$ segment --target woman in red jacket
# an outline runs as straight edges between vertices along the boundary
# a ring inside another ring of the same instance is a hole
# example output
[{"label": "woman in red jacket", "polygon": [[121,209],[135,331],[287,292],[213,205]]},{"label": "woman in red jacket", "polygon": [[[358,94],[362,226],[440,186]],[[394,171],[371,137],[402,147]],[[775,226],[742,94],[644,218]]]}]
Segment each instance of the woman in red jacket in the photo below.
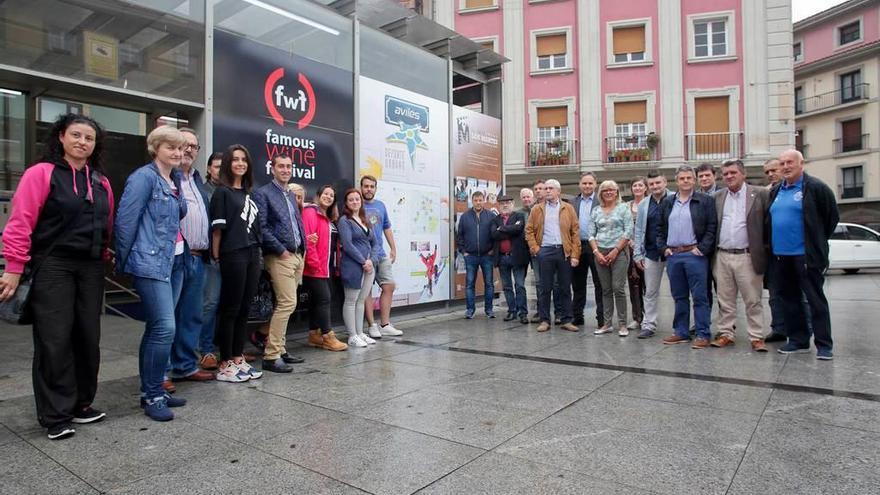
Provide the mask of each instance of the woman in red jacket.
[{"label": "woman in red jacket", "polygon": [[303,274],[303,285],[309,293],[309,328],[308,341],[310,345],[333,351],[345,351],[349,346],[338,340],[331,328],[330,317],[331,292],[330,277],[330,258],[334,248],[332,240],[332,224],[337,218],[335,192],[331,185],[323,185],[317,191],[314,204],[308,204],[303,208],[302,217],[307,244]]}]

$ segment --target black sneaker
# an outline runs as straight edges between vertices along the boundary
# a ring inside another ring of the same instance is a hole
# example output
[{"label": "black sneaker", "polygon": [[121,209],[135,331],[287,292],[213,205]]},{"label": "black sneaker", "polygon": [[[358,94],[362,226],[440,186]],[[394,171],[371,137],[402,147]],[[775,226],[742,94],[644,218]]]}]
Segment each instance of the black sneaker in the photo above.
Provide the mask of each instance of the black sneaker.
[{"label": "black sneaker", "polygon": [[72,422],[78,424],[87,424],[101,421],[106,417],[106,413],[95,409],[90,406],[87,406],[74,412]]},{"label": "black sneaker", "polygon": [[75,429],[68,423],[63,423],[50,427],[47,431],[47,435],[50,440],[58,440],[73,436],[75,433]]},{"label": "black sneaker", "polygon": [[514,320],[517,317],[512,313],[507,313],[503,319],[505,322]]},{"label": "black sneaker", "polygon": [[289,373],[293,371],[293,368],[285,362],[282,358],[280,358],[273,360],[262,360],[262,368],[264,371],[268,371],[276,373]]},{"label": "black sneaker", "polygon": [[281,355],[281,359],[285,362],[283,363],[292,364],[299,364],[304,362],[304,359],[300,357],[296,356],[292,356],[287,353],[285,353]]}]

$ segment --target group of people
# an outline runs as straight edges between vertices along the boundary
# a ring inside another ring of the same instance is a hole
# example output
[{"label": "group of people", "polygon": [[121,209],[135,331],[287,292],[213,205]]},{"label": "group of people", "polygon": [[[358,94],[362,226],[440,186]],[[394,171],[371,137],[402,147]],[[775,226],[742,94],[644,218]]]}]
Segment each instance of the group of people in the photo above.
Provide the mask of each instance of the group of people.
[{"label": "group of people", "polygon": [[[820,180],[805,173],[802,153],[790,149],[763,164],[768,185],[748,185],[744,163],[738,159],[723,161],[719,171],[725,187],[716,186],[717,172],[713,164],[681,165],[675,172],[676,192],[667,189],[667,179],[657,170],[631,180],[632,201],[623,202],[618,184],[610,179],[598,184],[594,172],[581,174],[578,194],[571,202],[561,199],[561,185],[556,179],[540,180],[520,191],[522,209],[515,211],[512,196],[498,197],[499,213],[484,208],[483,192],[473,192],[471,208],[461,216],[457,229],[457,247],[466,263],[466,319],[475,315],[475,290],[478,268],[483,274],[486,317],[493,318],[493,268],[498,267],[507,306],[506,322],[518,319],[522,324],[537,323],[537,332],[548,332],[552,322],[563,330],[577,332],[584,323],[587,279],[592,276],[596,300],[596,336],[616,332],[621,338],[636,330],[640,339],[652,338],[657,332],[658,299],[664,272],[675,304],[672,334],[662,339],[664,344],[690,343],[693,349],[735,346],[738,296],[743,301],[751,350],[767,353],[766,342],[786,341],[776,350],[782,354],[809,352],[812,336],[820,361],[833,359],[829,307],[823,291],[824,275],[828,267],[828,242],[840,218],[833,192]],[[527,268],[531,267],[538,291],[536,315],[529,319],[525,283]],[[763,289],[768,288],[772,331],[764,336]],[[713,299],[717,300],[716,334],[712,334],[711,308]],[[627,300],[632,307],[632,322],[628,323]]]},{"label": "group of people", "polygon": [[[304,361],[288,353],[285,341],[289,319],[296,307],[300,282],[309,293],[308,344],[332,351],[368,346],[384,336],[402,335],[389,321],[394,285],[392,266],[397,252],[386,208],[376,197],[377,179],[368,175],[342,195],[342,215],[337,212],[337,193],[330,184],[319,187],[312,203],[306,202],[304,188],[291,183],[292,159],[284,154],[271,158],[272,181],[256,188],[252,156],[242,144],[209,155],[205,181],[194,166],[201,148],[194,129],[161,126],[147,135],[147,150],[152,160],[129,175],[117,206],[102,164],[106,133],[99,123],[85,115],[60,115],[50,132],[45,157],[25,171],[14,196],[11,216],[3,233],[3,254],[8,263],[0,281],[0,301],[14,296],[23,275],[31,279],[30,307],[33,315],[34,349],[33,382],[38,420],[52,440],[75,435],[74,425],[101,421],[107,414],[92,407],[97,387],[101,314],[103,306],[105,262],[113,262],[116,273],[129,275],[141,300],[145,329],[139,348],[140,402],[146,415],[159,422],[173,419],[171,408],[184,406],[187,400],[172,396],[176,380],[243,382],[261,378],[263,371],[290,373],[292,364]],[[264,269],[271,281],[276,303],[265,335],[261,370],[251,365],[244,354],[250,308]],[[339,279],[344,289],[344,321],[349,337],[347,344],[339,341],[331,327],[332,280]],[[373,320],[372,284],[381,286],[379,323]],[[383,244],[387,239],[391,253],[386,254]]]}]

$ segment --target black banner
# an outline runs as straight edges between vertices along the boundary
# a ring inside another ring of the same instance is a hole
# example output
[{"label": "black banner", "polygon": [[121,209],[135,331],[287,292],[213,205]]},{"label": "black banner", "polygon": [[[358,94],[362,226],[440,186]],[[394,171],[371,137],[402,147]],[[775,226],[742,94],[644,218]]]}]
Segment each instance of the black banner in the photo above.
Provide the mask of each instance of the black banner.
[{"label": "black banner", "polygon": [[216,151],[222,151],[231,144],[242,144],[248,148],[254,162],[254,175],[257,185],[271,181],[270,160],[275,154],[284,153],[292,158],[294,168],[291,182],[302,184],[307,190],[307,201],[311,201],[317,187],[324,184],[333,184],[339,195],[354,182],[354,153],[353,76],[351,72],[317,62],[219,30],[214,31],[214,146]]}]

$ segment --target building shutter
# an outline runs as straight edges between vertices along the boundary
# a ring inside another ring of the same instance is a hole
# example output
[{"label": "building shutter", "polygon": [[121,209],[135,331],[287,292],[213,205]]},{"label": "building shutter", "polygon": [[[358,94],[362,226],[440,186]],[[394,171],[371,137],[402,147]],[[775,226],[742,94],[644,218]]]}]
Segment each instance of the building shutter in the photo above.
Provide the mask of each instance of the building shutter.
[{"label": "building shutter", "polygon": [[635,26],[633,27],[613,28],[613,50],[614,54],[621,54],[645,52],[645,26]]},{"label": "building shutter", "polygon": [[633,101],[631,102],[618,102],[614,103],[614,110],[615,124],[642,123],[647,123],[646,101]]},{"label": "building shutter", "polygon": [[566,54],[566,35],[564,34],[541,36],[536,39],[537,56],[557,55]]},{"label": "building shutter", "polygon": [[568,125],[568,107],[545,107],[537,109],[537,128],[563,127]]}]

